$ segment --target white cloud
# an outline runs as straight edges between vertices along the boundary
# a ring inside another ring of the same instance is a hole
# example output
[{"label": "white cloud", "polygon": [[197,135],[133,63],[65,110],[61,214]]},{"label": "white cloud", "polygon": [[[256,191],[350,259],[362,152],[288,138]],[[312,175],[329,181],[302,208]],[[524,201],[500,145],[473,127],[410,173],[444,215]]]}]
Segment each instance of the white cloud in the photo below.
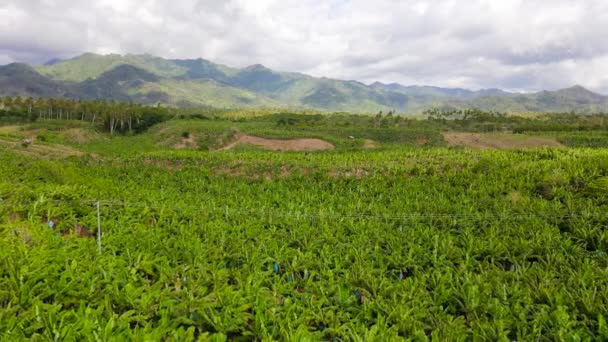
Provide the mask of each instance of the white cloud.
[{"label": "white cloud", "polygon": [[1,0],[0,8],[0,61],[42,61],[55,57],[67,57],[87,51],[106,53],[148,53],[171,58],[204,58],[234,66],[261,63],[275,69],[309,73],[313,75],[362,80],[477,88],[496,87],[519,90],[554,89],[578,83],[598,91],[608,92],[608,40],[603,36],[608,30],[608,2],[601,0],[507,0],[437,1],[357,0],[223,0],[110,0],[92,1],[60,0]]}]

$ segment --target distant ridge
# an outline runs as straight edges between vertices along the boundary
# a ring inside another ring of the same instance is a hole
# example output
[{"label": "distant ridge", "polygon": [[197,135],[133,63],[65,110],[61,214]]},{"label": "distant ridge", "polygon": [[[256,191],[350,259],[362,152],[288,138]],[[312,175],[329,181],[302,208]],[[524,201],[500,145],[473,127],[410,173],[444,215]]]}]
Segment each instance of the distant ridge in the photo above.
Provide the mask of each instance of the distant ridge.
[{"label": "distant ridge", "polygon": [[63,60],[56,58],[52,58],[54,59],[51,59],[44,63],[45,66],[51,66],[56,64],[62,61]]},{"label": "distant ridge", "polygon": [[102,55],[87,53],[67,60],[53,59],[43,65],[35,66],[15,63],[0,67],[0,96],[61,97],[79,99],[102,99],[148,103],[162,103],[175,106],[210,106],[227,108],[246,107],[265,107],[306,108],[328,111],[342,111],[376,113],[380,111],[396,111],[400,113],[417,113],[429,108],[475,108],[508,112],[589,112],[608,111],[608,97],[590,91],[578,85],[566,89],[525,94],[513,93],[497,89],[470,90],[459,88],[445,88],[428,86],[375,83],[367,85],[357,81],[347,81],[314,77],[298,73],[274,71],[260,64],[255,64],[241,69],[233,68],[202,59],[166,59],[150,55]]},{"label": "distant ridge", "polygon": [[371,87],[400,93],[408,95],[421,96],[437,96],[455,99],[470,99],[482,96],[507,96],[512,94],[499,89],[485,89],[476,91],[460,88],[445,88],[430,86],[419,86],[415,85],[409,86],[405,86],[397,83],[385,84],[378,82],[376,82],[370,85]]}]

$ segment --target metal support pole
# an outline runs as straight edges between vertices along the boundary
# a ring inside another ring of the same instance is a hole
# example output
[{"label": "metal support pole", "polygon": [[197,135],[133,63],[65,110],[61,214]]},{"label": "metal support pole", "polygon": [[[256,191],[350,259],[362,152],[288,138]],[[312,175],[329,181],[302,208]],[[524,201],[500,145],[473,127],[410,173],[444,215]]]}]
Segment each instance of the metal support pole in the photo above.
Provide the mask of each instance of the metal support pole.
[{"label": "metal support pole", "polygon": [[100,202],[98,201],[96,202],[97,212],[97,235],[98,247],[98,251],[100,255],[102,254],[102,250],[101,233],[101,226],[100,207]]}]

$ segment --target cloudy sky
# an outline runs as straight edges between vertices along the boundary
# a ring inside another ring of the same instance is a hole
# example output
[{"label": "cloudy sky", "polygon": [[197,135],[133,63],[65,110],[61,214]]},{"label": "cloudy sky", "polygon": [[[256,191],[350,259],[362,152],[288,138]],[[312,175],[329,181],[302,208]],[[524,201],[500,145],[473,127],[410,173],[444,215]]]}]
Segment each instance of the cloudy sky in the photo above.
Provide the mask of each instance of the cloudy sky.
[{"label": "cloudy sky", "polygon": [[94,0],[0,0],[0,65],[15,61],[39,63],[56,57],[63,58],[75,56],[86,51],[100,53],[147,53],[170,58],[202,58],[236,67],[260,63],[277,70],[302,72],[314,75],[371,82],[376,81],[472,88],[500,87],[511,90],[527,91],[562,88],[577,84],[608,94],[608,0],[435,0],[431,1],[403,0]]}]

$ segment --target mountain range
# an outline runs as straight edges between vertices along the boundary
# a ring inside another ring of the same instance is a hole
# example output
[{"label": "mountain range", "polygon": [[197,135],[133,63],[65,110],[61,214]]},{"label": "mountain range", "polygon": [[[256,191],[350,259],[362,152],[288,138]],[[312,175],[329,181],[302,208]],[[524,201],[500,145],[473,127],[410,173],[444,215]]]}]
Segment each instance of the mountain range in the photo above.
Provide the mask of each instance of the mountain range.
[{"label": "mountain range", "polygon": [[149,55],[102,55],[86,53],[75,58],[64,60],[54,59],[43,65],[31,65],[16,63],[0,66],[0,96],[16,96],[49,97],[79,99],[102,99],[149,104],[161,103],[174,106],[207,106],[223,108],[268,107],[373,113],[392,110],[402,113],[416,113],[428,108],[475,108],[508,112],[563,112],[567,111],[588,112],[608,111],[608,97],[590,91],[580,86],[559,90],[524,94],[507,92],[499,89],[487,89],[475,91],[466,89],[375,83],[367,85],[361,82],[312,77],[301,73],[278,72],[258,64],[240,69],[217,64],[203,59],[178,60],[161,58]]}]

